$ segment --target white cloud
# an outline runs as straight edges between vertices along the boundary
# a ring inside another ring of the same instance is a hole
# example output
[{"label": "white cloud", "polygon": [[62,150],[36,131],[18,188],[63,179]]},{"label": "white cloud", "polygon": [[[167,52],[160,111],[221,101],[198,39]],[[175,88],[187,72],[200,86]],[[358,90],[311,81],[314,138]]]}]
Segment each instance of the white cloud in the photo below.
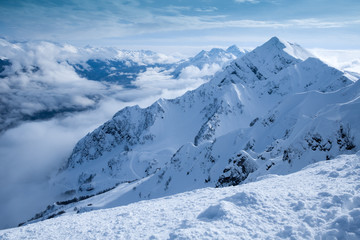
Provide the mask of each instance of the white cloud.
[{"label": "white cloud", "polygon": [[206,12],[204,13],[214,12],[218,10],[218,8],[216,7],[208,7],[204,8],[195,8],[194,10],[197,12]]},{"label": "white cloud", "polygon": [[208,76],[212,76],[217,72],[221,70],[221,68],[218,64],[214,64],[208,65],[210,64],[206,64],[202,67],[204,68],[199,69],[198,67],[191,65],[183,69],[179,77],[181,79],[186,79],[190,78],[191,79],[198,78],[202,78]]},{"label": "white cloud", "polygon": [[317,57],[328,64],[343,71],[347,71],[354,72],[360,74],[360,50],[339,50],[319,49],[311,49],[310,51]]},{"label": "white cloud", "polygon": [[147,91],[147,94],[153,95],[156,94],[161,94],[166,91],[168,96],[173,90],[175,94],[174,94],[169,97],[175,97],[191,89],[196,88],[201,85],[205,81],[200,77],[204,76],[198,68],[194,67],[198,71],[192,71],[186,70],[186,74],[185,74],[179,78],[175,79],[170,75],[171,71],[172,70],[166,71],[160,68],[148,68],[146,72],[141,73],[133,83],[135,85],[141,90]]},{"label": "white cloud", "polygon": [[0,154],[1,158],[0,165],[0,211],[2,214],[0,221],[0,228],[14,226],[22,221],[27,220],[46,208],[47,204],[54,202],[51,186],[47,185],[46,182],[50,175],[55,174],[70,154],[76,142],[103,122],[111,118],[114,112],[126,104],[119,102],[113,101],[103,102],[97,110],[79,113],[63,118],[57,118],[47,121],[25,123],[16,128],[10,129],[0,136]]},{"label": "white cloud", "polygon": [[78,76],[73,67],[67,63],[83,63],[90,59],[124,59],[133,61],[140,65],[160,63],[170,63],[180,60],[174,57],[142,51],[123,51],[113,48],[77,48],[68,44],[62,45],[46,42],[38,42],[10,43],[0,38],[0,49],[1,57],[10,59],[12,65],[7,67],[3,74],[7,75],[0,82],[0,125],[3,131],[6,127],[24,119],[31,119],[37,114],[41,114],[42,118],[63,112],[81,111],[98,106],[99,101],[112,95],[117,95],[122,90],[121,86],[89,80]]},{"label": "white cloud", "polygon": [[254,3],[258,3],[261,1],[257,0],[235,0],[235,2],[242,3],[248,2],[251,3],[256,4]]},{"label": "white cloud", "polygon": [[[172,32],[194,30],[226,28],[234,27],[241,28],[266,28],[273,29],[282,27],[287,29],[296,28],[338,28],[351,26],[360,24],[359,19],[349,20],[320,19],[312,18],[299,18],[298,15],[293,19],[283,20],[263,20],[262,16],[256,15],[244,19],[239,16],[234,16],[223,11],[218,11],[217,7],[211,6],[207,7],[175,6],[177,5],[164,6],[153,4],[143,7],[138,1],[131,1],[127,2],[106,0],[100,2],[92,1],[80,4],[71,0],[68,4],[60,3],[50,7],[45,4],[41,5],[28,1],[24,1],[27,11],[11,11],[7,9],[3,9],[4,15],[2,19],[4,26],[13,26],[12,31],[13,36],[23,39],[29,36],[36,39],[46,39],[60,41],[65,41],[82,42],[86,39],[95,42],[107,41],[110,39],[119,38],[123,39],[146,34],[151,34],[163,32]],[[256,0],[234,0],[239,3],[250,3],[254,4],[264,2],[275,2],[268,0],[264,1]],[[22,22],[15,22],[14,17],[18,15]],[[5,14],[13,14],[8,16]]]}]

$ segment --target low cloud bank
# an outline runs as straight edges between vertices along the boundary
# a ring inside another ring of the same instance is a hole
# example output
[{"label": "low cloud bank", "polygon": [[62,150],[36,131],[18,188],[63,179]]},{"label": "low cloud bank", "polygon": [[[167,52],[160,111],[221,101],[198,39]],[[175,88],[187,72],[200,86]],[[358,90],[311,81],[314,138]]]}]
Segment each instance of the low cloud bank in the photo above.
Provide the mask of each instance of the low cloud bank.
[{"label": "low cloud bank", "polygon": [[339,69],[343,71],[354,72],[352,73],[357,73],[360,78],[360,50],[338,50],[318,49],[313,49],[311,50],[314,55],[330,65]]}]

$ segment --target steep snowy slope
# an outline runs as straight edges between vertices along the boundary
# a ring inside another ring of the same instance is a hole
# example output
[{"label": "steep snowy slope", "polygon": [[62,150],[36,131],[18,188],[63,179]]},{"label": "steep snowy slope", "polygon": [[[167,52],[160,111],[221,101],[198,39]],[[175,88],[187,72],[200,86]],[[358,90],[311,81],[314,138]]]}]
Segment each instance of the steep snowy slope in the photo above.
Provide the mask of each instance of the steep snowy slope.
[{"label": "steep snowy slope", "polygon": [[[216,75],[214,79],[195,90],[173,100],[161,99],[145,110],[136,106],[123,109],[109,121],[79,141],[63,169],[52,180],[52,184],[60,191],[59,202],[38,215],[35,219],[44,219],[61,212],[79,212],[125,204],[145,199],[155,198],[204,187],[220,187],[234,185],[247,181],[251,181],[264,174],[284,174],[296,171],[313,162],[333,158],[343,153],[353,153],[359,150],[360,82],[352,82],[342,72],[331,67],[314,58],[299,46],[282,41],[275,37],[245,56],[234,61],[222,72]],[[106,190],[110,195],[99,206],[87,205],[80,201],[95,196],[99,199]]]},{"label": "steep snowy slope", "polygon": [[[183,193],[165,198],[143,201],[125,206],[74,215],[65,213],[60,217],[22,227],[0,231],[0,239],[175,239],[347,239],[360,239],[360,197],[359,193],[360,185],[360,152],[355,155],[343,155],[333,160],[323,161],[310,165],[299,172],[284,176],[270,174],[260,178],[255,182],[234,187],[218,188],[207,188]],[[99,204],[99,199],[89,200],[87,204]]]}]

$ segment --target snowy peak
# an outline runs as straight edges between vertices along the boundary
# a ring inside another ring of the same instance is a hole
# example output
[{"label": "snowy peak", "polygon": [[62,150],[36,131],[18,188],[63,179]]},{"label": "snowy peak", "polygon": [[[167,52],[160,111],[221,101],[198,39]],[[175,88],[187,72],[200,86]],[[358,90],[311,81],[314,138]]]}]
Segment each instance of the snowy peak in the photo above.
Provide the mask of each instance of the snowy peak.
[{"label": "snowy peak", "polygon": [[281,41],[278,37],[274,36],[262,45],[257,48],[276,48],[281,50],[285,48],[286,47],[286,43],[285,41]]},{"label": "snowy peak", "polygon": [[226,51],[222,49],[218,48],[213,48],[209,51],[207,51],[203,50],[193,57],[192,60],[197,61],[203,61],[208,59],[209,60],[216,58],[218,58],[226,54]]},{"label": "snowy peak", "polygon": [[241,51],[236,45],[232,45],[225,50],[220,48],[213,48],[209,51],[202,50],[202,51],[198,53],[195,57],[191,58],[192,61],[197,61],[202,60],[200,61],[208,60],[213,61],[217,59],[226,59],[233,60],[246,54],[246,50]]},{"label": "snowy peak", "polygon": [[262,45],[256,48],[254,51],[259,52],[264,54],[268,53],[271,54],[269,53],[275,54],[273,53],[284,54],[281,52],[284,52],[291,56],[291,57],[302,60],[306,60],[309,57],[314,57],[311,53],[306,50],[299,45],[295,43],[290,43],[286,41],[281,40],[277,37],[272,37],[272,38]]},{"label": "snowy peak", "polygon": [[248,51],[246,50],[241,50],[235,45],[233,45],[229,47],[226,50],[226,52],[234,54],[237,57],[241,57],[245,55]]},{"label": "snowy peak", "polygon": [[240,50],[236,45],[232,45],[225,50],[228,52],[234,52],[235,53],[236,52],[240,52]]},{"label": "snowy peak", "polygon": [[286,48],[283,50],[286,52],[290,55],[298,59],[305,60],[310,57],[314,57],[315,56],[303,48],[299,45],[295,43],[287,43]]},{"label": "snowy peak", "polygon": [[252,84],[259,80],[265,80],[273,77],[283,70],[289,67],[297,64],[312,56],[312,55],[298,45],[282,41],[275,36],[268,41],[247,54],[243,57],[235,60],[228,69],[227,74],[232,74],[238,77],[234,77],[245,83]]},{"label": "snowy peak", "polygon": [[235,59],[243,57],[248,52],[245,50],[240,50],[237,46],[233,45],[225,50],[220,48],[214,48],[209,51],[202,50],[196,55],[181,63],[174,69],[173,74],[176,77],[178,77],[184,69],[190,67],[190,68],[195,67],[199,69],[208,68],[210,67],[216,69],[221,70],[228,64]]}]

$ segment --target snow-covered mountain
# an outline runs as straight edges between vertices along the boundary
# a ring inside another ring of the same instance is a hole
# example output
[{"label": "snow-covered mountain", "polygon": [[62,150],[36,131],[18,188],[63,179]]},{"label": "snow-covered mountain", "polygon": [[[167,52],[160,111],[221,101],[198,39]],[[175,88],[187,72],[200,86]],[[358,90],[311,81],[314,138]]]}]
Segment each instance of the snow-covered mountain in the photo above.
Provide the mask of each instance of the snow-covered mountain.
[{"label": "snow-covered mountain", "polygon": [[124,108],[110,120],[79,141],[65,165],[52,180],[53,187],[59,189],[59,201],[34,217],[32,221],[52,217],[66,213],[73,213],[117,206],[148,199],[165,196],[205,187],[224,187],[253,181],[264,175],[273,174],[285,174],[294,172],[316,161],[332,159],[341,154],[350,154],[359,151],[360,137],[360,82],[354,82],[345,76],[343,72],[324,64],[298,45],[282,41],[275,37],[261,46],[234,61],[210,81],[178,98],[169,100],[161,99],[149,107],[144,109],[137,106]]},{"label": "snow-covered mountain", "polygon": [[174,78],[178,78],[188,69],[198,68],[200,71],[204,69],[206,70],[207,77],[211,76],[234,59],[244,56],[248,51],[239,49],[236,45],[232,45],[225,50],[220,48],[214,48],[209,51],[203,50],[195,56],[182,60],[167,56],[147,50],[133,51],[125,50],[121,50],[114,48],[86,48],[77,50],[84,56],[86,51],[89,58],[85,60],[77,58],[69,59],[69,64],[73,66],[77,74],[90,80],[102,81],[119,84],[126,87],[135,88],[134,82],[140,73],[144,72],[149,68],[160,68],[163,70],[168,70]]},{"label": "snow-covered mountain", "polygon": [[[196,55],[178,64],[172,73],[175,77],[179,77],[179,76],[186,68],[191,67],[196,67],[199,69],[203,69],[204,67],[211,68],[216,70],[220,70],[232,61],[245,55],[249,50],[240,50],[236,45],[232,45],[226,49],[214,48],[209,51],[203,50]],[[209,76],[213,72],[209,71]]]},{"label": "snow-covered mountain", "polygon": [[[284,176],[272,174],[258,178],[256,182],[233,187],[221,188],[206,188],[183,193],[163,198],[143,201],[111,209],[104,209],[75,215],[66,213],[59,217],[17,228],[9,229],[0,231],[0,239],[176,239],[355,239],[360,239],[359,225],[360,213],[359,177],[360,173],[360,151],[355,155],[343,155],[333,160],[323,161],[313,164],[298,172]],[[84,200],[87,205],[101,203],[102,198]]]}]

